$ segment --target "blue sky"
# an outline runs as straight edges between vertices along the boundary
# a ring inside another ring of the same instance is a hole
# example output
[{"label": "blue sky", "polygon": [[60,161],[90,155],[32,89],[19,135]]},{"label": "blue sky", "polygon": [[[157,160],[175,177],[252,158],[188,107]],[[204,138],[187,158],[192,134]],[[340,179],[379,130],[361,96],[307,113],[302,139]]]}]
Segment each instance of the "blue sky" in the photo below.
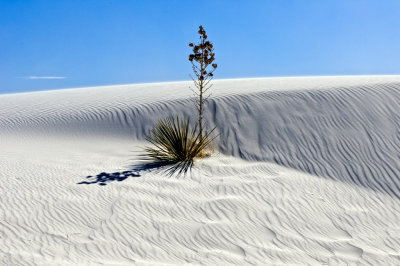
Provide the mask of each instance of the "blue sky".
[{"label": "blue sky", "polygon": [[400,74],[400,0],[297,0],[227,1],[223,0],[183,1],[107,1],[97,0],[89,1],[67,0],[48,1],[0,0],[0,93],[5,93],[89,86],[132,83],[189,80],[191,68],[188,56],[190,49],[186,44],[197,39],[197,29],[200,24],[204,26],[210,39],[214,44],[218,66],[215,78],[261,77],[276,76],[385,74]]}]

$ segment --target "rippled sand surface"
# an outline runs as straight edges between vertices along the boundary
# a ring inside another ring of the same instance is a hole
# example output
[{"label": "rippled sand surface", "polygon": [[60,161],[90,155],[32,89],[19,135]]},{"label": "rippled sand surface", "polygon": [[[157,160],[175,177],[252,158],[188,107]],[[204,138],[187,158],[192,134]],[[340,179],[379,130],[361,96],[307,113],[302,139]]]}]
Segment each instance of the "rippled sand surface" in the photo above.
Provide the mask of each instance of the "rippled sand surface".
[{"label": "rippled sand surface", "polygon": [[216,152],[212,157],[198,161],[193,169],[185,176],[168,176],[153,169],[143,167],[136,156],[144,144],[143,138],[158,119],[171,115],[182,115],[196,119],[188,82],[126,85],[0,95],[0,265],[400,265],[400,76],[362,76],[357,77],[313,77],[216,80],[205,115],[210,127],[215,125],[220,135],[215,144]]}]

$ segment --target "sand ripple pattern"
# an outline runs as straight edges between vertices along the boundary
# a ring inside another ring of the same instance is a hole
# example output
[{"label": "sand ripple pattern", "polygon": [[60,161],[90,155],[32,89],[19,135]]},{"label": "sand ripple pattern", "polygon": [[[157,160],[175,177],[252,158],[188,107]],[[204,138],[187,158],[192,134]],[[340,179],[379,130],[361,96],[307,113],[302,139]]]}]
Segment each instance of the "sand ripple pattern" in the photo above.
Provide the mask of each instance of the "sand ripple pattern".
[{"label": "sand ripple pattern", "polygon": [[70,90],[0,96],[0,265],[400,265],[400,114],[400,82],[391,80],[367,81],[320,86],[326,78],[310,85],[308,80],[248,81],[250,90],[244,94],[245,81],[218,82],[217,93],[207,104],[206,119],[216,126],[221,135],[215,144],[221,153],[199,162],[187,177],[167,177],[158,173],[142,171],[120,182],[114,180],[103,187],[96,184],[77,184],[87,180],[86,176],[131,170],[135,151],[156,120],[171,114],[195,118],[191,100],[178,93],[186,84],[170,84],[174,93],[161,96],[167,85],[149,85],[145,91],[139,86],[130,87]]},{"label": "sand ripple pattern", "polygon": [[218,127],[221,133],[219,149],[226,153],[248,159],[267,161],[304,171],[316,175],[363,186],[400,198],[400,115],[399,111],[400,101],[400,84],[382,84],[382,85],[307,91],[264,93],[252,95],[235,95],[213,100],[209,105],[210,117]]},{"label": "sand ripple pattern", "polygon": [[[207,121],[216,126],[221,135],[216,144],[219,150],[226,154],[237,156],[246,159],[272,162],[316,175],[363,186],[400,198],[400,114],[398,110],[400,103],[400,83],[375,83],[336,88],[308,89],[306,83],[298,81],[298,85],[287,91],[269,91],[267,82],[257,84],[256,93],[237,94],[227,93],[231,87],[237,86],[236,82],[219,83],[224,89],[217,90],[217,95],[208,102],[205,115]],[[193,99],[174,99],[169,93],[155,101],[140,88],[122,87],[114,93],[108,89],[87,89],[14,95],[5,95],[0,98],[0,128],[3,133],[18,134],[30,133],[76,135],[106,135],[142,140],[158,119],[171,115],[182,115],[196,120]],[[177,84],[175,89],[179,97],[182,85]],[[146,90],[165,89],[157,86]],[[313,82],[308,86],[314,88]]]},{"label": "sand ripple pattern", "polygon": [[[344,183],[319,178],[264,162],[246,162],[241,159],[219,155],[200,162],[188,177],[168,177],[150,172],[141,172],[141,176],[103,186],[95,185],[77,185],[87,174],[102,171],[115,171],[120,163],[129,155],[128,150],[121,152],[128,142],[109,141],[100,148],[102,141],[87,140],[79,142],[75,140],[53,145],[42,141],[30,142],[29,149],[23,150],[14,149],[14,154],[7,149],[8,157],[1,162],[8,167],[0,169],[2,179],[0,217],[0,265],[7,265],[348,265],[397,265],[400,261],[400,244],[399,231],[400,206],[398,200],[384,194]],[[56,158],[51,147],[64,150]],[[34,149],[41,150],[40,157]],[[105,147],[109,152],[104,157]],[[109,164],[101,164],[106,159]]]}]

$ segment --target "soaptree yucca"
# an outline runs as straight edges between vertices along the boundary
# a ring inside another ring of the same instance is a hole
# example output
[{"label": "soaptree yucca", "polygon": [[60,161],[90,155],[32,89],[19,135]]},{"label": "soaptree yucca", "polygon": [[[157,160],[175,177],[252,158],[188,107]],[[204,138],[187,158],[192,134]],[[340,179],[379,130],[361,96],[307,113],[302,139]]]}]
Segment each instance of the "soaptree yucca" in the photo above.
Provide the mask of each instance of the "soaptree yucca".
[{"label": "soaptree yucca", "polygon": [[199,156],[210,143],[214,139],[209,137],[213,130],[212,130],[201,137],[200,133],[197,129],[197,125],[190,130],[189,121],[177,118],[175,119],[169,117],[158,122],[156,126],[152,130],[150,135],[145,139],[155,146],[153,147],[145,147],[145,155],[146,159],[151,160],[162,165],[170,165],[168,169],[170,173],[179,172],[179,173],[186,172],[193,164],[194,158]]},{"label": "soaptree yucca", "polygon": [[193,53],[188,56],[191,63],[196,78],[192,77],[196,90],[193,90],[198,97],[196,99],[196,106],[198,113],[198,122],[191,130],[189,124],[189,120],[168,118],[159,121],[146,139],[155,147],[145,147],[145,159],[150,160],[161,165],[169,165],[169,172],[173,173],[177,171],[180,173],[185,172],[192,166],[196,157],[204,157],[209,155],[211,141],[217,136],[210,137],[215,128],[208,132],[205,132],[203,126],[203,118],[204,104],[209,96],[208,91],[211,87],[210,83],[213,77],[213,73],[218,65],[214,63],[215,55],[213,48],[213,44],[207,40],[207,36],[203,27],[199,26],[200,41],[196,44],[190,43],[189,46],[193,48]]},{"label": "soaptree yucca", "polygon": [[207,40],[207,36],[206,32],[203,27],[204,26],[199,26],[199,42],[195,44],[190,42],[188,46],[193,47],[193,53],[189,55],[189,61],[191,62],[193,70],[195,77],[191,76],[192,79],[197,90],[193,90],[197,97],[196,103],[196,107],[198,112],[198,116],[199,138],[202,139],[203,137],[203,118],[204,104],[208,97],[207,92],[212,86],[210,83],[213,77],[213,72],[217,69],[217,64],[213,63],[215,59],[215,55],[213,45],[210,41]]}]

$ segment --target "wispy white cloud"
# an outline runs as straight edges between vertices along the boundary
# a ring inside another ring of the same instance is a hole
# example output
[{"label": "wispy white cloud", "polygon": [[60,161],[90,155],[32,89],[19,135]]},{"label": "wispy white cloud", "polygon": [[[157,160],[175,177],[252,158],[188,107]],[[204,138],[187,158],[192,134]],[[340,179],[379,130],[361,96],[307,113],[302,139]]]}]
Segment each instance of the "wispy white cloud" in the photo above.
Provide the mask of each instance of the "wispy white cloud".
[{"label": "wispy white cloud", "polygon": [[66,79],[66,77],[60,76],[25,76],[27,77],[23,77],[21,78],[28,79],[32,79],[30,80],[37,79]]}]

